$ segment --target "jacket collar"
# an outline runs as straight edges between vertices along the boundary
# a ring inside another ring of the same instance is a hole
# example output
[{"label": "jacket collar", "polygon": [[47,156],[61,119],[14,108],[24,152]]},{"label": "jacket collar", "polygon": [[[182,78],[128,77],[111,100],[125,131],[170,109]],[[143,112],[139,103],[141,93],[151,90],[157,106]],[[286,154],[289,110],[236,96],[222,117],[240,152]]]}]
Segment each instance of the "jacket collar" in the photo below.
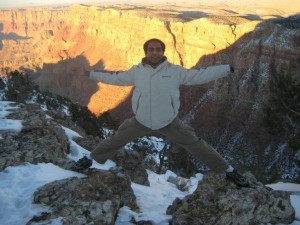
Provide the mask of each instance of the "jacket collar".
[{"label": "jacket collar", "polygon": [[144,66],[147,65],[151,66],[154,70],[155,69],[157,68],[166,61],[167,61],[167,57],[166,56],[162,56],[164,57],[160,60],[160,62],[155,65],[153,65],[148,62],[146,57],[142,58],[142,62],[141,62]]}]

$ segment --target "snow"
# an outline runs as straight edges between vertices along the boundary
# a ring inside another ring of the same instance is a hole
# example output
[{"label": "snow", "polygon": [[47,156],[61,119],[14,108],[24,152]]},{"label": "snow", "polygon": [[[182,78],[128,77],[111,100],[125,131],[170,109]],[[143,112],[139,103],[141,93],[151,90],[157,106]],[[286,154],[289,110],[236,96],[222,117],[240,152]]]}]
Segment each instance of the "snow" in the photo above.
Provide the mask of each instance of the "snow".
[{"label": "snow", "polygon": [[[31,99],[27,100],[26,99],[26,104],[35,104],[37,101],[37,95],[32,95]],[[35,92],[36,91],[32,92],[35,93]]]},{"label": "snow", "polygon": [[278,182],[278,183],[267,185],[265,185],[275,190],[276,190],[286,191],[291,192],[296,194],[291,194],[290,197],[292,206],[294,207],[296,212],[295,217],[297,221],[294,222],[293,225],[300,225],[300,184]]},{"label": "snow", "polygon": [[52,164],[41,163],[36,165],[28,164],[21,166],[13,167],[9,167],[0,173],[0,224],[7,225],[20,225],[25,224],[35,215],[44,211],[46,208],[40,205],[32,204],[33,194],[38,188],[50,182],[75,176],[79,177],[83,177],[84,175],[75,172],[64,170]]},{"label": "snow", "polygon": [[266,186],[270,187],[274,190],[279,190],[291,192],[300,192],[300,184],[286,183],[282,182],[278,182],[278,183],[266,185]]},{"label": "snow", "polygon": [[[165,145],[165,143],[164,139],[153,136],[146,136],[138,139],[139,144],[140,143],[144,143],[142,144],[145,145],[158,151],[158,152],[162,151]],[[134,144],[134,142],[129,142],[124,148],[131,149]]]},{"label": "snow", "polygon": [[69,107],[65,105],[62,106],[62,111],[63,111],[65,115],[70,116],[71,114],[69,110]]},{"label": "snow", "polygon": [[12,112],[11,110],[17,109],[19,107],[15,106],[11,106],[11,104],[15,103],[14,102],[4,101],[0,101],[0,118],[4,118]]},{"label": "snow", "polygon": [[76,132],[66,127],[62,126],[62,127],[64,130],[66,135],[69,139],[69,140],[74,138],[75,137],[83,137]]},{"label": "snow", "polygon": [[195,176],[194,180],[197,180],[197,182],[193,182],[193,188],[191,192],[183,192],[177,189],[175,185],[171,183],[167,182],[168,176],[177,176],[169,170],[166,174],[159,175],[151,171],[148,171],[148,178],[150,183],[149,187],[133,183],[131,185],[134,192],[139,206],[141,211],[137,216],[138,220],[150,220],[154,224],[169,224],[169,220],[170,220],[172,216],[166,215],[166,210],[169,205],[171,205],[175,198],[176,197],[181,199],[188,194],[193,192],[196,188],[198,181],[203,177],[199,175],[198,180]]},{"label": "snow", "polygon": [[[76,172],[65,170],[51,163],[40,163],[36,165],[28,163],[23,165],[14,167],[8,167],[0,172],[0,225],[22,225],[27,223],[33,216],[45,211],[52,211],[44,206],[32,203],[34,192],[40,187],[50,182],[71,177],[85,177],[85,175]],[[140,209],[140,212],[134,212],[129,208],[125,206],[120,208],[115,225],[128,225],[133,224],[129,221],[134,217],[136,221],[145,220],[150,220],[156,225],[168,225],[171,217],[166,214],[167,207],[177,198],[181,199],[190,194],[196,189],[198,182],[202,180],[202,174],[198,174],[194,177],[190,177],[190,187],[187,191],[183,192],[177,189],[175,185],[167,181],[168,177],[177,175],[172,172],[167,170],[166,174],[157,174],[148,170],[150,186],[145,186],[133,183],[131,185],[137,199],[137,203]],[[267,185],[275,190],[285,190],[291,192],[291,202],[296,211],[296,220],[291,225],[300,225],[300,185],[296,184],[279,182],[279,183]],[[72,138],[80,136],[79,134],[69,128],[63,127],[70,143],[70,154],[67,156],[75,161],[84,155],[89,154],[87,150],[78,145]],[[0,114],[2,122],[5,126],[1,129],[7,128],[18,132],[20,129],[19,121],[4,119],[11,109],[8,102],[0,101]],[[105,164],[99,164],[94,161],[92,167],[107,170],[116,164],[112,161],[108,160]],[[56,218],[51,221],[51,225],[62,225],[61,218]],[[4,124],[10,124],[9,126]]]},{"label": "snow", "polygon": [[0,101],[0,139],[2,139],[1,132],[8,131],[18,132],[21,131],[22,127],[22,122],[23,121],[19,120],[3,119],[7,116],[13,111],[10,111],[19,107],[11,106],[9,105],[13,102],[4,101]]},{"label": "snow", "polygon": [[19,132],[20,130],[21,132],[22,126],[21,120],[2,119],[0,119],[0,131],[6,130]]},{"label": "snow", "polygon": [[[160,152],[164,148],[165,144],[165,143],[164,139],[152,136],[146,138],[145,136],[143,139],[144,142],[148,142],[152,144],[153,144],[153,146],[156,150]],[[148,145],[150,145],[149,143]]]}]

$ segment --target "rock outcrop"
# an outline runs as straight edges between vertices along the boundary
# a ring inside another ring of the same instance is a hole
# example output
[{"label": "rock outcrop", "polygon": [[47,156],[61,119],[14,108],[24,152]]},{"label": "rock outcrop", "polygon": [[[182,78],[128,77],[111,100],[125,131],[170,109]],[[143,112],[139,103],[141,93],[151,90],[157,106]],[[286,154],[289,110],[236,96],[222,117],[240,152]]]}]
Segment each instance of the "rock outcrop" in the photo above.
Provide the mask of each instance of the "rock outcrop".
[{"label": "rock outcrop", "polygon": [[[84,171],[85,177],[75,177],[52,182],[40,187],[34,194],[33,203],[46,205],[51,209],[34,216],[27,224],[50,223],[51,219],[60,218],[63,224],[98,224],[113,225],[121,207],[128,206],[132,210],[138,211],[138,207],[134,193],[131,187],[131,181],[149,186],[147,175],[142,159],[138,154],[128,150],[119,152],[114,158],[117,166],[107,171],[91,168]],[[224,175],[211,174],[206,176],[195,192],[182,200],[175,200],[167,212],[173,216],[172,224],[221,224],[246,224],[289,223],[294,220],[294,211],[291,205],[288,193],[273,191],[259,183],[250,173],[247,176],[251,184],[250,188],[238,188],[232,183],[224,179]],[[19,133],[8,131],[1,133],[0,146],[1,150],[0,171],[9,166],[15,166],[27,163],[52,163],[67,169],[71,162],[67,157],[69,150],[69,141],[60,123],[63,122],[65,126],[71,127],[81,133],[82,137],[75,139],[87,146],[91,146],[100,141],[98,138],[94,139],[90,136],[85,140],[85,135],[83,131],[65,117],[60,119],[57,112],[54,117],[50,117],[51,112],[41,110],[39,105],[17,104],[17,108],[7,117],[22,120],[23,128]],[[183,191],[188,184],[182,179],[174,179],[169,181],[174,183]],[[137,224],[153,224],[149,221],[138,221]]]},{"label": "rock outcrop", "polygon": [[[123,170],[130,178],[132,182],[143,185],[149,186],[148,175],[146,171],[146,167],[144,161],[142,157],[138,152],[126,149],[127,148],[121,148],[112,158],[112,159],[120,169],[120,171]],[[83,138],[81,137],[75,138],[76,143],[77,143],[86,149],[88,149],[92,151],[100,142],[100,138],[91,136],[86,136]]]},{"label": "rock outcrop", "polygon": [[69,147],[68,140],[61,126],[52,121],[47,119],[46,114],[40,109],[40,105],[27,105],[19,104],[19,109],[10,115],[11,119],[23,120],[23,130],[18,134],[9,132],[1,134],[4,138],[0,141],[1,154],[0,161],[0,169],[2,170],[9,166],[17,166],[23,164],[26,162],[36,164],[36,163],[47,162],[58,163],[61,159],[65,159],[67,154],[69,153]]},{"label": "rock outcrop", "polygon": [[[52,218],[63,217],[63,224],[86,224],[92,222],[99,224],[113,225],[119,209],[125,205],[134,210],[138,209],[135,196],[131,187],[131,179],[132,169],[127,171],[128,167],[116,167],[108,171],[103,171],[96,169],[85,170],[86,178],[71,178],[50,183],[40,188],[34,195],[34,202],[38,204],[43,204],[48,206],[52,209],[51,213],[46,211],[33,217],[27,224],[34,224],[39,221],[49,222]],[[74,162],[67,158],[70,151],[70,146],[69,141],[62,126],[61,122],[66,126],[71,127],[84,135],[82,129],[74,124],[66,117],[60,118],[58,112],[43,111],[39,104],[16,104],[16,108],[11,113],[8,117],[15,120],[21,120],[23,128],[19,133],[8,131],[2,131],[0,142],[1,153],[0,162],[0,171],[3,171],[6,167],[22,165],[26,163],[52,163],[68,170]],[[145,184],[150,183],[147,179],[147,173],[144,167],[135,168],[135,173],[140,175],[132,178],[136,181]],[[143,165],[142,160],[136,155],[134,159],[139,161],[132,162],[132,165]],[[91,140],[89,135],[90,146],[99,141],[97,137]],[[55,115],[53,118],[48,115]]]},{"label": "rock outcrop", "polygon": [[113,157],[113,161],[115,161],[118,167],[119,167],[126,171],[126,172],[130,177],[131,181],[138,184],[149,186],[148,175],[146,171],[146,168],[144,164],[144,160],[139,153],[136,152],[131,150],[122,149]]},{"label": "rock outcrop", "polygon": [[224,179],[224,175],[212,174],[205,175],[202,182],[198,184],[198,187],[194,193],[181,200],[180,199],[176,199],[166,212],[172,216],[172,225],[186,224],[193,225],[204,225],[208,224],[223,225],[227,224],[238,225],[246,225],[255,224],[259,225],[268,224],[289,224],[294,220],[295,212],[291,205],[287,192],[273,191],[260,183],[249,173],[245,175],[251,184],[249,188],[239,188],[230,182]]},{"label": "rock outcrop", "polygon": [[119,209],[124,205],[129,207],[134,210],[138,208],[136,204],[136,199],[130,185],[130,179],[123,173],[116,170],[114,171],[103,171],[96,170],[92,171],[89,171],[87,178],[71,178],[50,183],[37,190],[34,197],[34,203],[46,205],[51,207],[52,212],[47,214],[42,214],[42,218],[37,216],[30,221],[35,223],[39,220],[46,221],[54,218],[63,217],[62,222],[64,224],[87,224],[91,223],[96,224],[100,224],[113,225]]}]

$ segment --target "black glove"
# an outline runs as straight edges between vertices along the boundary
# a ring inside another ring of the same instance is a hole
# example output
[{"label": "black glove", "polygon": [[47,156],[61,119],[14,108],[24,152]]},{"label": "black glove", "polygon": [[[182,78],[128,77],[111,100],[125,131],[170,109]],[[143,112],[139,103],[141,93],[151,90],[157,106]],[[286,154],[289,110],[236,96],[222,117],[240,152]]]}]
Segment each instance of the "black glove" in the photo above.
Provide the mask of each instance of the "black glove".
[{"label": "black glove", "polygon": [[234,73],[235,70],[234,69],[232,65],[230,65],[230,72],[233,73]]}]

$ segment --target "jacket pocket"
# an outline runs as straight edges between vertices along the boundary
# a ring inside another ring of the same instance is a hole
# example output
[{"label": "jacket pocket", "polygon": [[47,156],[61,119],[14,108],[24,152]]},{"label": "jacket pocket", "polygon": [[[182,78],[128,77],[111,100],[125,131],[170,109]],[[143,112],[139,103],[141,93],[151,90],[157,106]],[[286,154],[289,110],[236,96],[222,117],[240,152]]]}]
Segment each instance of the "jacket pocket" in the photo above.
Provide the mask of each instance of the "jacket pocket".
[{"label": "jacket pocket", "polygon": [[170,122],[177,116],[178,112],[178,98],[176,94],[175,93],[165,92],[159,99],[157,106],[154,110],[157,116],[156,116],[161,122],[162,123],[168,123]]},{"label": "jacket pocket", "polygon": [[176,114],[178,113],[179,107],[180,106],[179,99],[179,95],[175,94],[177,93],[172,93],[170,97],[171,97],[171,104],[173,109],[173,113]]},{"label": "jacket pocket", "polygon": [[141,98],[142,94],[142,93],[138,91],[134,91],[133,93],[132,100],[132,108],[134,113],[136,114],[139,107],[139,102]]},{"label": "jacket pocket", "polygon": [[171,103],[173,110],[173,114],[175,114],[176,113],[175,102],[172,96],[171,97]]}]

